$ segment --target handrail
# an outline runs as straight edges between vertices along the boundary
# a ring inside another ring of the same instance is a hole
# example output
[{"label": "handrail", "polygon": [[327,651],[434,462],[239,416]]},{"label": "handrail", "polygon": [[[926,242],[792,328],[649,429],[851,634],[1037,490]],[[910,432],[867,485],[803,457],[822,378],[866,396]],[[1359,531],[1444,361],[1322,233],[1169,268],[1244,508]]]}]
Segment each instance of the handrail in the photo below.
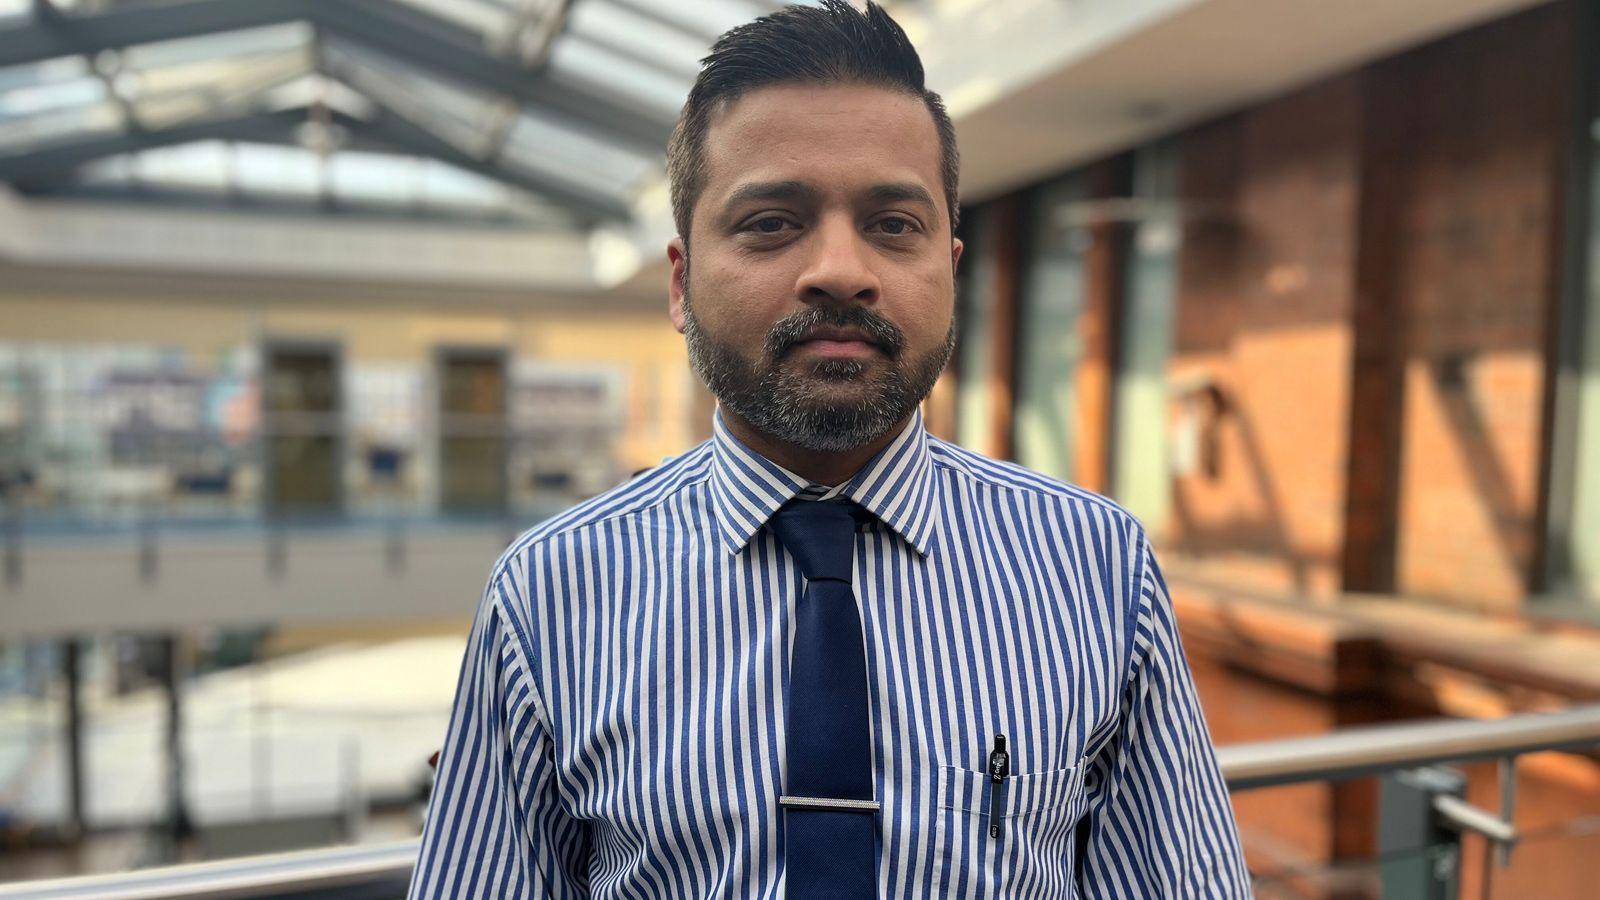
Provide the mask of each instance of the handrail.
[{"label": "handrail", "polygon": [[[1600,703],[1551,713],[1525,714],[1494,720],[1446,720],[1345,729],[1326,735],[1219,747],[1218,760],[1229,789],[1236,791],[1298,782],[1340,780],[1435,763],[1511,757],[1538,751],[1600,747]],[[417,839],[382,844],[316,850],[174,866],[125,873],[25,882],[0,886],[0,900],[143,900],[149,898],[281,897],[334,888],[390,883],[399,886],[408,878],[418,850]]]},{"label": "handrail", "polygon": [[1386,771],[1440,763],[1501,758],[1539,751],[1600,747],[1600,703],[1548,713],[1521,714],[1492,720],[1447,720],[1342,729],[1329,734],[1218,747],[1217,754],[1226,783],[1234,791],[1306,781],[1340,781]]},{"label": "handrail", "polygon": [[298,893],[393,882],[402,894],[417,856],[419,840],[409,839],[378,844],[331,848],[160,867],[130,872],[32,881],[0,886],[0,899],[9,900],[129,900],[228,898],[293,896]]}]

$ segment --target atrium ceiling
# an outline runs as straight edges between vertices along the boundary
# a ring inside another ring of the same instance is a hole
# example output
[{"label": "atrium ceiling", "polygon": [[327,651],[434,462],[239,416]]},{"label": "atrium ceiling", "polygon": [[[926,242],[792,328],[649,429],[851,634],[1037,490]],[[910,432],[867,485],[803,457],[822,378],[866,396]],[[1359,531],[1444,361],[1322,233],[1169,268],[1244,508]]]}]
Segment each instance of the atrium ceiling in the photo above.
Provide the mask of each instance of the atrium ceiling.
[{"label": "atrium ceiling", "polygon": [[784,4],[777,0],[172,0],[0,0],[0,181],[25,198],[79,198],[185,208],[343,214],[572,230],[629,222],[636,193],[659,180],[666,139],[704,53],[716,34]]}]

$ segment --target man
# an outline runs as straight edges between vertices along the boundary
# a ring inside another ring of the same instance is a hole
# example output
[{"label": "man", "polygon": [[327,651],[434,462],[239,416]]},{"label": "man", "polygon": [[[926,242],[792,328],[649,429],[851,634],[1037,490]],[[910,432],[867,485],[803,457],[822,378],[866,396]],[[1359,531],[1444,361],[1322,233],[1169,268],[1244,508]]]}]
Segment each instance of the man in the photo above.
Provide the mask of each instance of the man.
[{"label": "man", "polygon": [[1139,524],[1107,499],[931,438],[917,412],[952,351],[957,159],[952,126],[904,34],[881,10],[829,0],[819,8],[789,8],[724,34],[705,61],[668,152],[677,237],[670,245],[670,311],[696,370],[720,401],[712,440],[521,536],[495,566],[473,629],[412,888],[412,897],[819,898],[1243,897],[1249,893],[1231,812],[1181,651],[1165,586]]}]

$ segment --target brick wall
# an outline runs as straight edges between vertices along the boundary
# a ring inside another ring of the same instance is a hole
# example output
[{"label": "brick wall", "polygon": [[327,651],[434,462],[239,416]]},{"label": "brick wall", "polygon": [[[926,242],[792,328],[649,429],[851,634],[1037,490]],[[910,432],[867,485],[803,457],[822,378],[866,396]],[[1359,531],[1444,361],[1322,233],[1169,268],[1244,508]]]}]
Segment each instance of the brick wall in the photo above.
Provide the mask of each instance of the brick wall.
[{"label": "brick wall", "polygon": [[1337,588],[1337,562],[1342,535],[1360,109],[1359,80],[1344,76],[1197,129],[1184,137],[1183,196],[1195,216],[1186,227],[1180,265],[1172,376],[1184,385],[1214,384],[1222,401],[1221,414],[1186,412],[1204,450],[1201,467],[1177,479],[1169,543],[1195,555],[1247,557],[1253,571],[1280,585],[1323,594]]},{"label": "brick wall", "polygon": [[1169,544],[1248,578],[1315,595],[1345,589],[1408,592],[1475,606],[1512,606],[1524,596],[1537,549],[1546,317],[1556,291],[1562,161],[1568,126],[1575,5],[1560,2],[1473,29],[1201,126],[1184,135],[1183,199],[1191,211],[1180,269],[1173,379],[1191,389],[1210,384],[1221,404],[1177,403],[1173,415],[1200,448],[1200,463],[1177,478]]},{"label": "brick wall", "polygon": [[1401,592],[1485,605],[1512,606],[1524,596],[1536,546],[1546,320],[1556,291],[1562,155],[1568,136],[1575,5],[1553,4],[1467,32],[1370,67],[1364,88],[1372,100],[1369,128],[1405,134],[1398,151],[1369,161],[1392,170],[1370,175],[1393,188],[1367,200],[1392,220],[1393,247],[1386,264],[1404,335],[1398,402],[1402,402],[1394,587]]}]

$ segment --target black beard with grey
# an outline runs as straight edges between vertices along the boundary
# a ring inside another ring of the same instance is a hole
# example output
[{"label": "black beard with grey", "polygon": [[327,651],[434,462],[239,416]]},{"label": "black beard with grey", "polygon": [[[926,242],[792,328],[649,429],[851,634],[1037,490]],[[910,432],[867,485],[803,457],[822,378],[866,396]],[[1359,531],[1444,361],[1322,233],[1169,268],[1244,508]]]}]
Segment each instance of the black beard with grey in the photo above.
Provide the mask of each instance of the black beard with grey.
[{"label": "black beard with grey", "polygon": [[[900,328],[867,307],[816,304],[779,321],[770,329],[759,360],[750,360],[736,348],[710,337],[698,323],[687,294],[684,299],[685,335],[691,365],[718,401],[765,435],[814,452],[840,452],[857,448],[880,438],[912,412],[930,392],[949,359],[955,344],[954,323],[941,346],[916,359],[903,361],[905,338]],[[853,402],[839,403],[829,396],[828,386],[860,381],[867,375],[871,364],[855,359],[822,359],[802,373],[784,367],[784,357],[814,329],[825,326],[858,329],[889,361],[884,373]]]}]

